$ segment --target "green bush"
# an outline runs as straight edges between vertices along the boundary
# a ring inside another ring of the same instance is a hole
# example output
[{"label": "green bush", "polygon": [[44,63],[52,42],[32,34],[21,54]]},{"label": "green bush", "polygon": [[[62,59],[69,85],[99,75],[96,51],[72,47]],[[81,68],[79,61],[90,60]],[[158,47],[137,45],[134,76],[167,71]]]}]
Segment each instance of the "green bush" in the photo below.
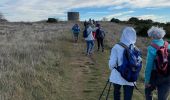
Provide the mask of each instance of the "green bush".
[{"label": "green bush", "polygon": [[52,18],[48,18],[47,22],[49,23],[53,23],[58,22],[58,19]]},{"label": "green bush", "polygon": [[153,25],[150,24],[138,24],[135,28],[136,31],[138,36],[143,36],[144,37],[148,36],[147,33],[148,29]]},{"label": "green bush", "polygon": [[112,17],[111,22],[120,23],[121,21],[119,19],[113,18]]},{"label": "green bush", "polygon": [[166,25],[164,28],[166,31],[166,33],[165,37],[169,39],[170,39],[170,25]]},{"label": "green bush", "polygon": [[135,17],[131,17],[128,21],[129,23],[134,24],[139,23],[139,19]]}]

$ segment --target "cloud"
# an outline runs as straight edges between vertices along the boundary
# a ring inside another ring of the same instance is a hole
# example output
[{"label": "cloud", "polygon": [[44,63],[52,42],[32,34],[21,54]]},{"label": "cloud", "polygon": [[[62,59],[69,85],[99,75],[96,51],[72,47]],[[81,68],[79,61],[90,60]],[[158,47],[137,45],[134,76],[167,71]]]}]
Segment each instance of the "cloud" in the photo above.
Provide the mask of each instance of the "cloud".
[{"label": "cloud", "polygon": [[105,17],[109,19],[114,18],[119,18],[123,16],[128,16],[126,15],[136,12],[134,11],[126,11],[128,12],[124,12],[113,14],[107,16]]},{"label": "cloud", "polygon": [[144,15],[136,16],[137,18],[146,20],[149,19],[154,20],[152,21],[162,22],[166,22],[165,19],[165,17],[156,15],[151,15],[153,14],[149,15]]},{"label": "cloud", "polygon": [[[89,7],[93,8],[110,7],[109,9],[114,9],[133,8],[142,8],[146,7],[150,8],[165,7],[170,7],[170,1],[168,0],[142,0],[142,3],[141,0],[96,0],[98,1],[94,0],[28,0],[0,0],[0,10],[3,14],[4,12],[5,17],[11,21],[18,21],[22,20],[27,21],[35,21],[43,19],[46,19],[51,16],[61,17],[65,17],[67,11],[71,11],[74,9],[84,8]],[[117,16],[121,16],[119,14],[118,12]],[[93,12],[95,11],[90,11]],[[101,12],[96,12],[99,13]]]},{"label": "cloud", "polygon": [[129,2],[125,5],[128,5],[132,8],[140,8],[153,7],[170,7],[170,1],[168,0],[129,0]]},{"label": "cloud", "polygon": [[[88,7],[99,7],[104,6],[111,5],[114,3],[109,3],[113,1],[111,0],[104,0],[106,1],[100,0],[98,1],[98,5],[95,0],[85,0],[87,1],[81,0],[77,1],[77,0],[42,0],[29,0],[29,3],[28,0],[15,0],[15,2],[14,2],[11,0],[3,0],[1,1],[0,2],[0,11],[2,11],[2,13],[5,13],[6,18],[12,21],[18,21],[21,19],[27,21],[35,21],[39,19],[46,18],[50,16],[54,16],[61,17],[65,16],[65,13],[70,10],[75,8]],[[8,15],[10,14],[11,16]],[[12,16],[13,15],[15,16]],[[30,17],[27,17],[28,16]]]}]

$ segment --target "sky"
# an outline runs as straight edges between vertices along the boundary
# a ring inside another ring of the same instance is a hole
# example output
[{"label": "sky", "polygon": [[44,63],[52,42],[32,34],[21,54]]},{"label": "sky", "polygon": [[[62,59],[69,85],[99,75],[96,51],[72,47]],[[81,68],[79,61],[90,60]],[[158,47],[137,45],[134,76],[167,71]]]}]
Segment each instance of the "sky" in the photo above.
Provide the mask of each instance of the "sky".
[{"label": "sky", "polygon": [[0,11],[4,16],[6,19],[12,22],[23,21],[36,21],[45,20],[49,18],[50,17],[58,18],[62,20],[67,20],[67,12],[72,11],[79,12],[80,14],[80,19],[81,21],[88,20],[89,18],[97,20],[100,20],[104,18],[104,17],[108,19],[109,20],[112,18],[116,18],[120,20],[125,21],[132,17],[136,17],[140,19],[150,19],[154,21],[161,22],[170,22],[170,0],[0,0]]}]

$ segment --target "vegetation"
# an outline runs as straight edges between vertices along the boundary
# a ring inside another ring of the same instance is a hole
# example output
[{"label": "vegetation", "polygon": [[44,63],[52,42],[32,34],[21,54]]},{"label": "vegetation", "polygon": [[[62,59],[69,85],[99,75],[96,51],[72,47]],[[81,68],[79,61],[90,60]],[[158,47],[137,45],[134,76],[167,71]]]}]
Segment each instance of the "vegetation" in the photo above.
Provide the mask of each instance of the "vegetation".
[{"label": "vegetation", "polygon": [[52,18],[48,18],[47,22],[50,23],[55,23],[59,21],[58,19]]},{"label": "vegetation", "polygon": [[169,22],[165,24],[166,23],[155,22],[149,19],[145,20],[141,19],[140,21],[139,19],[135,17],[131,17],[128,21],[121,21],[118,19],[112,18],[111,21],[112,22],[118,23],[131,24],[134,26],[137,32],[137,35],[146,37],[147,35],[147,31],[150,27],[151,29],[151,26],[157,26],[162,27],[166,30],[166,34],[167,33],[165,37],[168,38],[170,38],[170,23]]},{"label": "vegetation", "polygon": [[[29,24],[25,23],[11,23],[7,22],[0,25],[0,70],[0,99],[3,100],[94,100],[98,99],[101,93],[110,74],[108,66],[108,62],[111,49],[113,45],[119,41],[121,31],[126,25],[119,24],[108,22],[101,22],[102,27],[107,31],[105,42],[105,52],[97,52],[95,47],[94,55],[90,57],[85,56],[85,51],[86,45],[84,40],[82,37],[82,32],[80,33],[80,37],[78,43],[73,42],[72,34],[70,30],[74,23],[70,22],[62,22],[51,24],[44,22],[33,23]],[[137,45],[142,50],[143,54],[143,62],[145,62],[146,52],[150,40],[147,38],[138,36]],[[144,93],[144,63],[137,85],[144,95]],[[144,100],[144,97],[139,92],[135,90],[133,96],[133,100]],[[113,88],[112,86],[109,98],[113,98]],[[78,23],[82,31],[83,29],[83,23]],[[105,93],[102,99],[107,95]],[[155,93],[154,97],[157,95]]]},{"label": "vegetation", "polygon": [[0,22],[7,22],[7,21],[3,15],[4,14],[0,13]]},{"label": "vegetation", "polygon": [[120,20],[115,18],[113,18],[112,17],[111,22],[120,23]]}]

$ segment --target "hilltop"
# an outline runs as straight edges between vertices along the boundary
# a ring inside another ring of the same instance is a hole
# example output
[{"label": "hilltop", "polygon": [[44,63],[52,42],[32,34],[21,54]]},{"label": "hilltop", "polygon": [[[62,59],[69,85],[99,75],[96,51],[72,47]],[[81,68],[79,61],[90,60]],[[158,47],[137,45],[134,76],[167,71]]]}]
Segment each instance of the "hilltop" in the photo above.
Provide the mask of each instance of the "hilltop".
[{"label": "hilltop", "polygon": [[[105,44],[105,53],[97,52],[96,47],[95,48],[94,54],[90,57],[85,56],[85,51],[86,45],[84,40],[82,36],[83,24],[84,23],[78,22],[81,28],[81,32],[80,37],[78,43],[74,43],[71,31],[71,27],[75,24],[72,22],[46,23],[45,22],[25,23],[12,23],[7,22],[3,23],[0,23],[0,65],[0,94],[1,100],[94,100],[98,99],[107,80],[110,73],[108,66],[108,61],[111,49],[113,45],[119,41],[120,34],[122,29],[127,25],[123,24],[119,24],[108,22],[101,22],[101,26],[107,31],[106,35]],[[143,61],[145,64],[146,50],[147,46],[150,42],[149,38],[139,36],[137,39],[137,46],[142,49],[143,57]],[[137,85],[141,91],[144,91],[144,74],[144,68],[143,66]],[[141,94],[135,90],[134,93],[133,100],[144,100]],[[110,98],[112,95],[110,92]]]}]

